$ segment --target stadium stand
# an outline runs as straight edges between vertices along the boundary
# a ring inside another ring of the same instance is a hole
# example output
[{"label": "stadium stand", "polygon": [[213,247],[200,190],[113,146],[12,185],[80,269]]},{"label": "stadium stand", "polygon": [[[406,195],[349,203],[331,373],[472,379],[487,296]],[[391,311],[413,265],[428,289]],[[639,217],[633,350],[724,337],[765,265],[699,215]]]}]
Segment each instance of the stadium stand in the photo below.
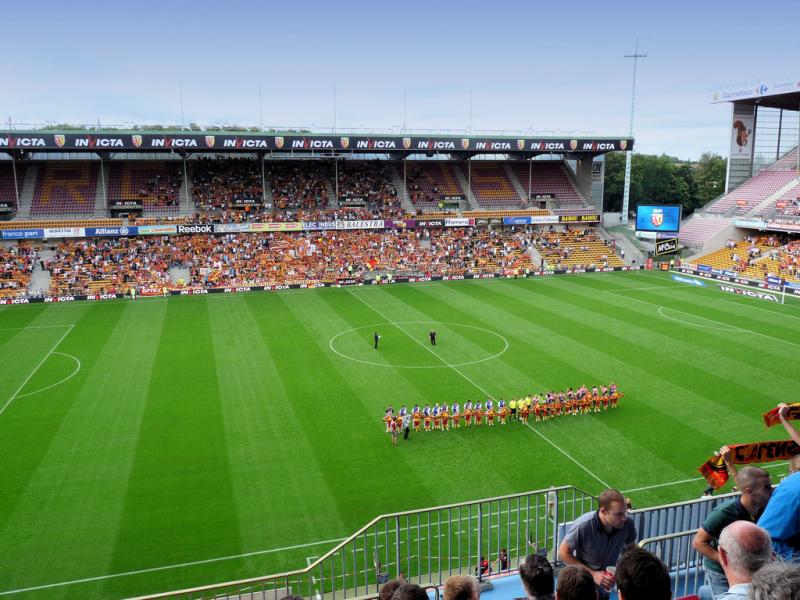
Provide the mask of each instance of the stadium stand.
[{"label": "stadium stand", "polygon": [[33,267],[33,262],[36,258],[36,251],[32,249],[29,243],[21,242],[9,248],[0,247],[0,264],[2,268],[0,275],[0,298],[9,298],[20,297],[26,293],[30,280]]},{"label": "stadium stand", "polygon": [[374,211],[380,211],[386,209],[399,209],[400,203],[392,178],[390,167],[384,164],[370,161],[341,161],[338,170],[338,200],[340,205],[347,205],[363,202],[366,207]]},{"label": "stadium stand", "polygon": [[122,238],[107,240],[70,240],[59,242],[55,255],[45,263],[45,268],[51,273],[49,294],[54,296],[96,293],[124,293],[133,283],[142,288],[159,288],[169,282],[167,258],[169,254],[170,243],[157,238]]},{"label": "stadium stand", "polygon": [[767,277],[779,277],[792,282],[800,283],[799,271],[800,267],[800,243],[796,241],[776,248],[773,243],[762,247],[762,256],[746,266],[741,272],[747,278],[762,280]]},{"label": "stadium stand", "polygon": [[789,216],[795,216],[800,215],[800,178],[797,183],[792,187],[784,192],[771,206],[761,211],[760,215],[773,211],[778,215]]},{"label": "stadium stand", "polygon": [[[565,170],[567,168],[562,161],[534,161],[521,162],[509,162],[510,168],[524,190],[528,197],[538,194],[554,194],[559,209],[583,209],[585,205],[584,201]],[[528,162],[530,162],[530,174]]]},{"label": "stadium stand", "polygon": [[[11,163],[0,163],[0,202],[9,204],[12,208],[16,209],[16,191],[13,171]],[[17,179],[17,184],[20,191],[24,180],[25,172],[25,165],[16,165]]]},{"label": "stadium stand", "polygon": [[324,208],[329,205],[330,175],[329,170],[331,166],[317,163],[286,162],[288,163],[271,163],[267,170],[267,178],[272,191],[273,201],[275,208],[280,210],[301,208],[306,209],[317,209]]},{"label": "stadium stand", "polygon": [[150,212],[174,214],[178,213],[180,190],[183,180],[181,165],[175,163],[135,161],[137,162],[110,163],[107,194],[109,206],[118,201],[138,201],[142,203],[144,215]]},{"label": "stadium stand", "polygon": [[262,176],[260,165],[254,160],[242,159],[220,158],[214,159],[200,158],[192,161],[192,185],[191,192],[196,208],[200,211],[213,211],[232,208],[236,204],[240,204],[244,201],[254,201],[260,203],[263,199]]},{"label": "stadium stand", "polygon": [[[522,206],[525,202],[519,196],[503,167],[501,163],[482,161],[471,161],[469,168],[471,172],[470,179],[470,185],[475,199],[480,207],[491,208],[509,208]],[[467,177],[467,168],[463,167],[464,176]]]},{"label": "stadium stand", "polygon": [[800,282],[798,275],[800,268],[800,243],[794,242],[781,246],[775,236],[768,236],[736,242],[730,240],[724,248],[700,257],[694,260],[695,264],[706,265],[716,269],[734,271],[747,278],[759,280],[764,280],[767,276],[781,277],[789,281]]},{"label": "stadium stand", "polygon": [[623,266],[624,262],[615,254],[613,249],[597,236],[596,232],[590,229],[568,229],[562,232],[540,232],[535,238],[534,243],[543,257],[547,265],[554,269],[573,268],[608,267]]},{"label": "stadium stand", "polygon": [[92,214],[94,210],[99,169],[98,163],[86,162],[44,163],[40,168],[34,191],[30,213],[32,217],[39,217],[51,215],[73,215],[77,217]]},{"label": "stadium stand", "polygon": [[292,283],[335,282],[338,278],[369,277],[370,273],[391,272],[396,275],[462,275],[469,272],[492,273],[508,273],[534,268],[527,250],[531,242],[531,232],[491,232],[485,229],[454,229],[424,234],[416,231],[396,230],[374,231],[367,230],[246,234],[180,236],[164,241],[160,238],[127,238],[103,240],[64,240],[58,246],[56,255],[45,264],[51,275],[51,295],[124,292],[131,284],[160,291],[163,285],[173,287],[168,276],[168,266],[177,264],[190,268],[190,286],[221,287],[244,285],[274,285]]},{"label": "stadium stand", "polygon": [[762,171],[755,176],[707,207],[705,211],[710,213],[725,214],[732,210],[744,214],[755,208],[759,204],[777,192],[792,181],[795,177],[794,172],[785,170],[775,170],[771,167]]},{"label": "stadium stand", "polygon": [[406,186],[410,200],[415,207],[421,209],[432,209],[437,207],[442,196],[464,196],[465,192],[458,180],[452,164],[444,161],[418,161],[407,164]]},{"label": "stadium stand", "polygon": [[679,241],[681,245],[692,247],[702,247],[706,241],[711,239],[717,235],[730,225],[729,220],[718,217],[709,217],[699,214],[695,214],[691,218],[682,220],[679,236]]}]

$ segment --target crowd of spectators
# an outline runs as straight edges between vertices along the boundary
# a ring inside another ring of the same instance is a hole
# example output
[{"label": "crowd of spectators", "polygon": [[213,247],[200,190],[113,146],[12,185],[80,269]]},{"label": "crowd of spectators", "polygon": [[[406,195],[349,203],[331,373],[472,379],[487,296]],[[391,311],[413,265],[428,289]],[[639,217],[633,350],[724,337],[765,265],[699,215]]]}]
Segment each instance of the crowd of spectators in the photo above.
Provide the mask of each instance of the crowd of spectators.
[{"label": "crowd of spectators", "polygon": [[258,163],[252,160],[228,158],[201,158],[193,162],[192,187],[192,196],[198,209],[202,211],[216,211],[230,209],[235,205],[251,201],[261,203],[263,198],[262,174]]},{"label": "crowd of spectators", "polygon": [[170,239],[159,237],[147,238],[130,238],[66,240],[59,243],[54,255],[43,264],[50,273],[50,296],[79,295],[93,293],[124,293],[132,286],[143,288],[160,287],[169,283],[168,268],[173,249],[177,247],[177,238]]},{"label": "crowd of spectators", "polygon": [[354,163],[343,161],[341,166],[338,170],[338,186],[339,204],[344,205],[355,202],[363,201],[365,206],[374,210],[400,209],[400,202],[392,178],[390,168],[383,163],[363,162]]},{"label": "crowd of spectators", "polygon": [[153,208],[164,207],[178,207],[179,201],[180,188],[182,184],[182,176],[177,168],[168,170],[163,173],[156,173],[143,181],[137,192],[137,196],[144,204]]},{"label": "crowd of spectators", "polygon": [[402,219],[407,217],[402,209],[386,207],[345,207],[322,209],[297,209],[275,210],[261,206],[245,207],[245,210],[225,209],[213,211],[200,211],[183,220],[187,222],[204,224],[209,223],[288,222],[295,222],[304,221],[308,222],[345,220]]},{"label": "crowd of spectators", "polygon": [[615,253],[613,242],[601,240],[594,229],[586,228],[566,229],[561,231],[551,227],[549,230],[539,232],[534,239],[534,244],[540,253],[545,264],[553,269],[582,268],[603,268],[623,265],[625,263]]},{"label": "crowd of spectators", "polygon": [[27,243],[23,242],[8,248],[0,246],[0,264],[2,268],[0,275],[0,297],[17,296],[24,294],[27,290],[33,269],[33,265],[37,258],[37,252]]},{"label": "crowd of spectators", "polygon": [[51,275],[50,294],[55,295],[77,295],[89,293],[123,293],[131,287],[160,289],[164,286],[174,287],[178,282],[170,282],[169,267],[174,266],[189,270],[188,286],[216,287],[331,282],[344,278],[370,278],[379,274],[397,276],[463,275],[469,273],[516,273],[533,268],[527,251],[531,233],[524,231],[491,231],[484,229],[455,228],[434,230],[335,230],[311,232],[280,232],[107,239],[65,240],[60,243],[54,256],[45,264]]},{"label": "crowd of spectators", "polygon": [[319,163],[308,164],[271,162],[268,167],[266,176],[271,185],[273,204],[275,208],[280,210],[291,209],[317,209],[324,208],[329,205],[330,165]]}]

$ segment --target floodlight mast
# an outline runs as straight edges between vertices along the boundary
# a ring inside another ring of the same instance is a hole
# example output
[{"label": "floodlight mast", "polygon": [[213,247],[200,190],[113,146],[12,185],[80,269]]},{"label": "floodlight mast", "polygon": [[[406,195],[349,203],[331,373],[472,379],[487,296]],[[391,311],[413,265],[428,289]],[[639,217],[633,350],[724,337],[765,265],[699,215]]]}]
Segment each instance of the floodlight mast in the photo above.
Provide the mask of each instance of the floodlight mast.
[{"label": "floodlight mast", "polygon": [[[621,214],[621,224],[628,224],[629,201],[630,181],[632,154],[632,149],[627,151],[626,156],[623,202]],[[633,127],[635,100],[636,81],[637,67],[638,59],[647,57],[647,53],[641,54],[638,51],[638,38],[635,43],[635,49],[633,54],[629,55],[624,55],[625,58],[633,58],[633,75],[632,90],[630,119],[629,136],[633,139]]]}]

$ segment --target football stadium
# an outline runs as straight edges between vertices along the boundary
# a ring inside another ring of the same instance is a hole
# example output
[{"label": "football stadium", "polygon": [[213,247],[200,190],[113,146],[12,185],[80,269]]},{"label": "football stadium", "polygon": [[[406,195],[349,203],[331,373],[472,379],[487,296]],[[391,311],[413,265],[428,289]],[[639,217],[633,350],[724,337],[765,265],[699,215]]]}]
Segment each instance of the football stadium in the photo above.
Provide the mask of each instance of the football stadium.
[{"label": "football stadium", "polygon": [[704,598],[711,580],[696,541],[716,508],[751,491],[737,473],[758,465],[782,493],[794,476],[797,364],[800,334],[800,81],[728,88],[711,98],[730,114],[725,174],[711,200],[690,212],[668,197],[628,203],[629,168],[623,210],[608,210],[606,186],[617,157],[631,157],[638,144],[634,135],[565,135],[200,127],[6,126],[0,128],[0,337],[4,365],[0,378],[0,598],[105,598],[378,599],[391,583],[416,584],[429,599],[451,598],[445,584],[453,575],[473,576],[486,600],[536,597],[519,580],[529,555],[544,557],[558,575],[587,513],[605,514],[604,490],[614,489],[626,500],[621,518],[636,528],[635,543],[663,562],[672,598]]}]

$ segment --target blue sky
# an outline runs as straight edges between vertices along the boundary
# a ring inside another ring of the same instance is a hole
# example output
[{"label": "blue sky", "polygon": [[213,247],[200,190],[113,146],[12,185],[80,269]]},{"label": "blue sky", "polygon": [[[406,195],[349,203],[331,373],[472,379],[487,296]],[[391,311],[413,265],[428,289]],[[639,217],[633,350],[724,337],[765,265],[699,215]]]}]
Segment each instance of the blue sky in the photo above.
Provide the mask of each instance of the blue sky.
[{"label": "blue sky", "polygon": [[639,62],[635,131],[638,151],[695,158],[705,151],[727,153],[729,106],[710,104],[711,89],[754,81],[800,78],[800,1],[776,0],[767,6],[749,2],[582,2],[471,2],[279,2],[207,1],[68,2],[47,0],[34,3],[6,3],[2,11],[4,51],[0,117],[19,123],[63,122],[117,124],[180,123],[179,80],[182,84],[185,122],[259,124],[258,85],[262,86],[263,123],[268,126],[302,126],[323,130],[334,125],[334,87],[337,129],[397,130],[404,124],[404,92],[407,96],[406,126],[411,129],[449,129],[461,134],[470,124],[470,93],[472,97],[472,130],[590,133],[618,136],[628,133],[632,69],[630,55],[636,38],[647,58]]}]

